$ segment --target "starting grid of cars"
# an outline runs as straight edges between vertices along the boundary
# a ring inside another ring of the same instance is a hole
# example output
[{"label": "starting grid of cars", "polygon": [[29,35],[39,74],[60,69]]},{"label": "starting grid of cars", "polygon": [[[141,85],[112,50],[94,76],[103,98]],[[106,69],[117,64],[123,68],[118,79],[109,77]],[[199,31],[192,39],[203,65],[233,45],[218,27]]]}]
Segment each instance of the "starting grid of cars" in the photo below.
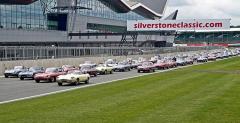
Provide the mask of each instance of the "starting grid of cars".
[{"label": "starting grid of cars", "polygon": [[71,65],[64,65],[61,67],[55,67],[45,68],[37,66],[33,67],[27,68],[23,66],[16,66],[10,70],[6,70],[4,74],[5,78],[16,77],[22,80],[29,78],[33,79],[37,84],[43,81],[50,82],[57,82],[60,87],[65,83],[77,85],[82,82],[88,84],[91,77],[96,77],[100,75],[114,74],[114,72],[127,72],[136,69],[138,73],[145,72],[154,72],[157,70],[163,70],[173,68],[180,66],[184,66],[192,64],[196,62],[203,62],[214,61],[218,59],[228,58],[234,56],[240,55],[240,49],[222,49],[220,50],[210,51],[206,52],[192,53],[194,54],[187,53],[180,55],[173,56],[163,57],[159,55],[155,56],[150,59],[146,59],[141,57],[136,60],[129,58],[123,61],[118,61],[111,59],[109,59],[103,63],[99,64],[94,63],[90,61],[86,61],[84,64],[80,64],[78,67]]}]

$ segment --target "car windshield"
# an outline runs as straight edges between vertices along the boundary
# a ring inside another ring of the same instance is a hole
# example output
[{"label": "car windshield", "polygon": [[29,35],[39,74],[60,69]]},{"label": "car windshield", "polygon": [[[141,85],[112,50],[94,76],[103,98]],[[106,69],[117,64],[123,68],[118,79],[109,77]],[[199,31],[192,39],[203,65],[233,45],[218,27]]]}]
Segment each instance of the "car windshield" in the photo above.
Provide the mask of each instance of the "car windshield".
[{"label": "car windshield", "polygon": [[85,65],[87,66],[83,66],[82,65],[81,70],[86,70],[91,69],[91,66],[89,66]]},{"label": "car windshield", "polygon": [[45,72],[57,72],[59,70],[56,68],[47,68]]},{"label": "car windshield", "polygon": [[128,63],[124,62],[120,62],[120,63],[117,64],[119,65],[126,65]]},{"label": "car windshield", "polygon": [[181,61],[183,61],[183,59],[179,58],[176,60],[180,62]]},{"label": "car windshield", "polygon": [[78,70],[74,70],[76,71],[69,71],[68,74],[73,74],[78,75],[82,74],[82,72]]},{"label": "car windshield", "polygon": [[158,60],[157,63],[160,64],[160,63],[164,63],[164,61],[160,60]]},{"label": "car windshield", "polygon": [[70,65],[66,65],[62,66],[62,68],[74,68],[74,66]]},{"label": "car windshield", "polygon": [[115,61],[111,59],[108,60],[104,63],[107,64],[116,64],[116,61]]},{"label": "car windshield", "polygon": [[98,67],[106,67],[106,65],[104,64],[99,64]]},{"label": "car windshield", "polygon": [[23,69],[23,66],[15,66],[14,69]]},{"label": "car windshield", "polygon": [[151,66],[151,63],[149,62],[145,62],[141,65],[144,66]]},{"label": "car windshield", "polygon": [[28,70],[31,71],[39,71],[43,69],[40,67],[32,67]]},{"label": "car windshield", "polygon": [[107,61],[106,64],[115,64],[115,63],[111,61]]}]

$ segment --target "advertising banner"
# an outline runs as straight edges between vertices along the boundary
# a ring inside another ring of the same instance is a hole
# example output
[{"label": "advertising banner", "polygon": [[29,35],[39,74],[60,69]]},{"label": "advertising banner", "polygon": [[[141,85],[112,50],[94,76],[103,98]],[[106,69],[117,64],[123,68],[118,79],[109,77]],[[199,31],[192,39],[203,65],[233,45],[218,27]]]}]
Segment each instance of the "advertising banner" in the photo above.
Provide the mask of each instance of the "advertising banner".
[{"label": "advertising banner", "polygon": [[194,19],[190,20],[139,20],[133,21],[135,20],[127,21],[127,30],[130,31],[157,31],[178,30],[188,31],[201,30],[225,30],[230,29],[230,19]]}]

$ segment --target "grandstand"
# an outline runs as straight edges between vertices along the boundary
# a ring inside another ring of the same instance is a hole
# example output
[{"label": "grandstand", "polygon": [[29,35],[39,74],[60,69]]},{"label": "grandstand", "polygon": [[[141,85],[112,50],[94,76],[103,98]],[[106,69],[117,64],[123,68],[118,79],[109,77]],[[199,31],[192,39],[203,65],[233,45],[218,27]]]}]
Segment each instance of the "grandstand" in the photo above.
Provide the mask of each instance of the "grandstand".
[{"label": "grandstand", "polygon": [[191,31],[179,31],[176,36],[175,39],[175,44],[186,44],[190,45],[197,44],[221,44],[225,46],[231,44],[236,44],[240,43],[240,28],[232,28],[229,30],[209,30]]}]

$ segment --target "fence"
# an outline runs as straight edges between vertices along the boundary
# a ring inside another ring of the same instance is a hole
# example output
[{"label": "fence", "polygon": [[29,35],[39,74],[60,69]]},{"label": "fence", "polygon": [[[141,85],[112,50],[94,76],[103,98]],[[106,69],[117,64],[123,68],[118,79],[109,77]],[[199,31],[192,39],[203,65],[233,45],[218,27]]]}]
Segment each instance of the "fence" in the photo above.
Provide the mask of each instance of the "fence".
[{"label": "fence", "polygon": [[157,48],[141,48],[117,47],[11,47],[7,46],[9,47],[0,47],[0,61],[24,60],[42,59],[46,59],[67,58],[75,58],[87,56],[117,56],[130,55],[151,54],[159,54],[163,53],[180,52],[195,51],[202,50],[206,50],[217,49],[221,47],[177,47]]}]

